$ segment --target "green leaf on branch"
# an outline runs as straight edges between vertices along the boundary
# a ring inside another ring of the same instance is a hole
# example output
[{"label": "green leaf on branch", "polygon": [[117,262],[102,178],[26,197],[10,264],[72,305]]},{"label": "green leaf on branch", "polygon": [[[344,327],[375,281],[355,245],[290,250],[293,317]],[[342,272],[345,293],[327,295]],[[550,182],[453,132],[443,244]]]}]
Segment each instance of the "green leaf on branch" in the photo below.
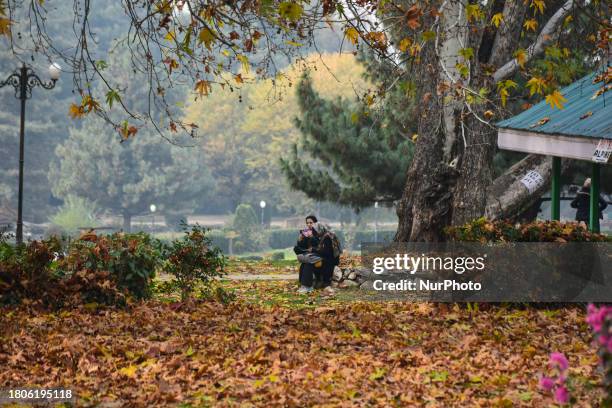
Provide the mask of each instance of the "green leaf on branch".
[{"label": "green leaf on branch", "polygon": [[104,60],[99,60],[95,62],[96,69],[99,71],[102,71],[109,67],[108,66],[107,62]]},{"label": "green leaf on branch", "polygon": [[112,89],[106,93],[106,101],[110,108],[112,108],[113,104],[115,101],[120,102],[121,99],[119,94],[116,90]]},{"label": "green leaf on branch", "polygon": [[459,50],[459,55],[461,55],[465,60],[469,60],[470,59],[474,56],[474,52],[473,48],[461,48],[463,49]]},{"label": "green leaf on branch", "polygon": [[297,22],[301,17],[303,13],[303,7],[297,3],[289,2],[282,2],[279,6],[279,15],[284,18],[293,22]]}]

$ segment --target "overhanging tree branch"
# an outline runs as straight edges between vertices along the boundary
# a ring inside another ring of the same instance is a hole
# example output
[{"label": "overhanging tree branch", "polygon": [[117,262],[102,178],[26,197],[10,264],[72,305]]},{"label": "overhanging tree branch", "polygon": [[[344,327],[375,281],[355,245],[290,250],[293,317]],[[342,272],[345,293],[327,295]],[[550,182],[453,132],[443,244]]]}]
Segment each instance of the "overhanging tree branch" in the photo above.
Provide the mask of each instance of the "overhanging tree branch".
[{"label": "overhanging tree branch", "polygon": [[[548,21],[539,34],[535,42],[526,49],[526,62],[528,62],[534,57],[544,51],[544,47],[551,41],[552,35],[558,28],[569,14],[572,9],[577,2],[576,0],[567,0],[564,4]],[[519,66],[518,60],[515,58],[508,62],[498,69],[493,75],[494,84],[511,76],[518,70]]]}]

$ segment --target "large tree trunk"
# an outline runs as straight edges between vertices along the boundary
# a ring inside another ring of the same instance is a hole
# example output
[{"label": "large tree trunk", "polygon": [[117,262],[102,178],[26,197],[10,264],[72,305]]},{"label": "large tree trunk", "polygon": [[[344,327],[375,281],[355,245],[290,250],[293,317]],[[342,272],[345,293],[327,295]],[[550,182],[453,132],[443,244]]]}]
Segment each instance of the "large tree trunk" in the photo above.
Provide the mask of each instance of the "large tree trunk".
[{"label": "large tree trunk", "polygon": [[[483,119],[484,104],[469,104],[460,93],[482,88],[494,89],[496,83],[513,75],[520,66],[513,56],[528,4],[507,0],[503,6],[504,21],[495,35],[465,32],[464,4],[460,2],[445,2],[437,29],[440,42],[423,48],[421,62],[428,70],[415,75],[420,78],[421,112],[419,123],[419,134],[412,163],[408,171],[406,186],[397,208],[399,221],[395,241],[437,241],[443,239],[443,229],[450,224],[459,225],[485,215],[490,218],[514,218],[533,205],[548,188],[551,174],[550,158],[531,155],[510,169],[498,179],[493,180],[493,159],[496,149],[496,129]],[[567,0],[543,27],[536,40],[526,51],[527,62],[541,53],[573,6],[575,0]],[[460,49],[470,46],[478,50],[474,54],[485,60],[479,62],[498,68],[492,76],[480,72],[481,67],[476,64],[470,67],[470,79],[458,78],[456,68]],[[537,170],[545,182],[534,192],[529,192],[520,181],[528,170]],[[493,78],[491,84],[486,78]]]},{"label": "large tree trunk", "polygon": [[[514,220],[540,200],[542,194],[549,190],[552,173],[552,158],[546,156],[536,155],[528,155],[509,169],[495,180],[488,190],[487,203],[484,215],[490,219],[497,219],[504,218]],[[530,193],[521,181],[521,179],[530,169],[537,172],[543,177],[543,182],[537,190]],[[562,160],[561,172],[565,172],[569,168],[570,164],[570,160]]]}]

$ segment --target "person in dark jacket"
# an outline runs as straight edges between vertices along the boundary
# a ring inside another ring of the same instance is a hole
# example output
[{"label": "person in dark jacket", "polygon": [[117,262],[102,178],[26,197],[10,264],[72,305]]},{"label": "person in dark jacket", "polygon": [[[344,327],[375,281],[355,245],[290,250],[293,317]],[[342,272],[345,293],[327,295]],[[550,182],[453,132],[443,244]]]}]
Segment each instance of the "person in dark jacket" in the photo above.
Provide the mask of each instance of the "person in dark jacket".
[{"label": "person in dark jacket", "polygon": [[318,255],[323,259],[323,263],[320,274],[320,278],[317,286],[324,289],[329,294],[333,293],[331,286],[333,273],[335,265],[337,264],[335,255],[332,238],[327,229],[324,225],[317,223],[314,227],[320,240],[319,244],[315,252]]},{"label": "person in dark jacket", "polygon": [[[571,207],[577,209],[575,219],[580,222],[589,223],[590,209],[590,191],[591,179],[587,178],[584,183],[582,188],[571,203]],[[603,218],[602,212],[607,206],[606,202],[600,195],[599,200],[599,213],[598,218],[601,219]]]},{"label": "person in dark jacket", "polygon": [[300,260],[299,279],[301,287],[298,291],[300,293],[308,293],[317,288],[321,288],[325,289],[326,294],[333,294],[333,290],[331,287],[333,271],[336,262],[332,237],[326,227],[318,223],[317,218],[313,215],[306,216],[306,229],[300,231],[294,251]]},{"label": "person in dark jacket", "polygon": [[[314,254],[320,243],[320,242],[317,232],[314,227],[318,220],[313,214],[306,217],[306,228],[300,231],[294,251],[299,258],[304,255],[308,256]],[[301,293],[308,293],[312,291],[314,285],[315,277],[320,278],[322,262],[315,263],[307,262],[300,262],[299,273],[300,288],[298,292]]]}]

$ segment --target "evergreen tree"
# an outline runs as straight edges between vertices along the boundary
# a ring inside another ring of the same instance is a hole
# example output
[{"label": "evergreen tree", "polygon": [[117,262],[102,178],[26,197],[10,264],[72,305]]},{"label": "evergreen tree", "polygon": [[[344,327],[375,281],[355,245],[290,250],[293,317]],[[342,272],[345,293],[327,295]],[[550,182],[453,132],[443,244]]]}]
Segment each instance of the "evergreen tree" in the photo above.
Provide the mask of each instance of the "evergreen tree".
[{"label": "evergreen tree", "polygon": [[194,208],[199,200],[207,200],[212,186],[212,181],[197,149],[178,147],[167,142],[155,134],[144,132],[136,137],[120,144],[115,131],[108,128],[100,118],[90,118],[81,129],[72,129],[68,139],[56,149],[57,160],[51,165],[50,180],[54,194],[59,197],[64,197],[70,194],[86,198],[96,203],[99,208],[119,212],[124,218],[124,230],[130,231],[131,216],[148,212],[149,204],[155,204],[161,212],[184,213]]},{"label": "evergreen tree", "polygon": [[[393,201],[400,198],[405,184],[405,176],[412,154],[412,136],[414,132],[414,117],[410,90],[402,86],[391,87],[389,92],[380,96],[381,100],[379,108],[370,107],[368,103],[356,103],[345,98],[331,100],[322,98],[313,88],[308,75],[304,75],[297,88],[298,100],[301,116],[296,123],[302,134],[301,146],[294,145],[291,156],[281,159],[282,170],[292,187],[305,193],[311,198],[351,206],[358,209],[370,206],[375,201]],[[397,75],[392,65],[377,60],[370,52],[360,52],[358,61],[365,66],[365,79],[385,87],[391,84]],[[366,95],[366,100],[372,101],[372,95]]]}]

